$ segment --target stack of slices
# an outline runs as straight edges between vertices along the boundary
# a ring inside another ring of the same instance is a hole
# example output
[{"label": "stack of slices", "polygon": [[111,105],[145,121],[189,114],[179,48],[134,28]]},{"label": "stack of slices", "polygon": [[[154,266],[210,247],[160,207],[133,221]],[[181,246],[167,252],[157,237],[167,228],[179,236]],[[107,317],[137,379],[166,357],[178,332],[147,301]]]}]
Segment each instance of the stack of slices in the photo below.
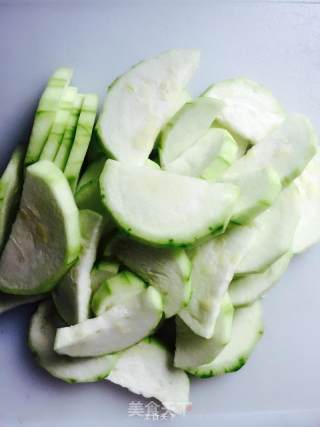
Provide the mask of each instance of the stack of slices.
[{"label": "stack of slices", "polygon": [[261,298],[285,271],[291,259],[320,239],[320,159],[317,137],[309,119],[299,114],[287,113],[267,89],[255,82],[242,78],[220,82],[211,86],[199,97],[192,99],[185,89],[199,64],[199,52],[192,50],[172,50],[138,64],[114,81],[108,89],[103,110],[96,123],[98,100],[95,94],[82,95],[70,84],[72,70],[59,68],[50,79],[39,103],[27,151],[17,148],[0,180],[0,247],[0,312],[28,302],[41,301],[31,321],[29,343],[40,365],[52,375],[68,382],[89,382],[107,379],[142,395],[159,399],[168,410],[180,413],[186,410],[189,400],[189,374],[201,377],[211,377],[238,370],[245,364],[263,333]]}]

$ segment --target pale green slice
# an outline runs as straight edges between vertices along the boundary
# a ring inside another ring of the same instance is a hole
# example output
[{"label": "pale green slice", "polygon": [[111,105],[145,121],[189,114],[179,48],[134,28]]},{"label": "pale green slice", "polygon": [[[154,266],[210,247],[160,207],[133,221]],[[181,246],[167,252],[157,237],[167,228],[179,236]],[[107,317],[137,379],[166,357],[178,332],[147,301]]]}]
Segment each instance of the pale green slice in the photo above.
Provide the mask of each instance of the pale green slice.
[{"label": "pale green slice", "polygon": [[80,234],[79,215],[68,183],[62,172],[52,163],[48,161],[41,161],[27,168],[25,181],[19,210],[8,241],[5,247],[0,260],[0,287],[3,291],[14,294],[37,294],[51,290],[66,272],[77,258],[80,248]]},{"label": "pale green slice", "polygon": [[119,266],[120,266],[118,262],[109,260],[103,260],[96,263],[91,272],[91,286],[92,292],[95,292],[99,287],[105,280],[109,279],[117,274],[119,270]]},{"label": "pale green slice", "polygon": [[153,333],[154,330],[162,318],[162,303],[160,294],[156,289],[151,286],[144,291],[123,302],[112,307],[99,316],[85,321],[76,325],[57,329],[54,348],[57,353],[67,355],[73,357],[90,357],[117,352],[125,349],[131,346]]},{"label": "pale green slice", "polygon": [[212,362],[193,369],[188,369],[188,372],[196,376],[204,378],[216,376],[237,371],[245,365],[252,353],[256,345],[263,334],[264,329],[263,324],[261,303],[258,301],[250,306],[236,309],[234,315],[231,337],[230,341]]},{"label": "pale green slice", "polygon": [[232,328],[234,309],[227,292],[221,303],[219,315],[216,322],[214,334],[212,338],[208,339],[195,334],[191,329],[190,330],[178,316],[176,319],[176,341],[174,363],[175,366],[182,369],[188,369],[195,368],[206,363],[212,362],[230,340]]},{"label": "pale green slice", "polygon": [[146,282],[150,284],[160,291],[163,301],[165,316],[170,317],[174,315],[189,303],[192,290],[189,279],[191,272],[191,264],[188,257],[183,249],[156,248],[125,238],[117,238],[112,245],[112,250],[119,260],[128,268],[139,276]]},{"label": "pale green slice", "polygon": [[267,136],[269,132],[283,121],[285,117],[285,113],[279,102],[275,99],[270,91],[263,86],[251,80],[243,78],[238,78],[219,82],[208,88],[203,96],[221,100],[225,104],[219,116],[219,122],[228,129],[254,144],[258,143]]},{"label": "pale green slice", "polygon": [[77,88],[70,86],[65,89],[59,104],[59,108],[57,112],[50,131],[47,141],[46,141],[40,156],[40,160],[47,160],[54,161],[55,158],[61,144],[62,139],[67,127],[68,122],[75,99],[77,95]]},{"label": "pale green slice", "polygon": [[208,129],[209,129],[224,105],[219,101],[206,98],[198,98],[199,99],[186,103],[165,126],[161,132],[158,140],[160,161],[162,168],[171,170],[169,165],[180,157],[187,150],[195,144],[199,138],[203,136]]},{"label": "pale green slice", "polygon": [[37,311],[32,317],[29,335],[29,346],[40,366],[53,376],[62,380],[68,383],[82,383],[102,381],[107,377],[116,363],[117,359],[117,355],[112,355],[90,358],[72,358],[55,353],[53,347],[57,327],[61,326],[63,323],[57,316],[53,305],[49,300],[40,304]]},{"label": "pale green slice", "polygon": [[314,128],[309,120],[301,114],[290,114],[279,126],[275,128],[262,140],[255,146],[248,150],[247,154],[238,160],[226,171],[225,175],[226,179],[232,179],[258,170],[264,168],[272,168],[279,176],[283,186],[289,185],[291,181],[301,174],[308,163],[316,153],[317,145],[317,139]]},{"label": "pale green slice", "polygon": [[254,230],[251,226],[235,226],[224,234],[201,245],[197,246],[189,251],[189,255],[192,263],[191,282],[192,293],[190,301],[187,307],[180,311],[179,315],[186,325],[196,334],[208,339],[213,336],[217,319],[220,311],[221,303],[231,281],[237,266],[253,244]]},{"label": "pale green slice", "polygon": [[74,100],[73,104],[67,123],[60,146],[54,159],[54,163],[62,170],[64,170],[65,166],[71,150],[74,139],[75,134],[84,96],[81,94],[77,93]]},{"label": "pale green slice", "polygon": [[81,243],[81,251],[77,262],[58,284],[54,290],[53,297],[58,313],[65,321],[69,325],[80,323],[88,319],[90,311],[91,287],[91,278],[90,274],[96,258],[98,245],[101,237],[103,226],[103,218],[98,214],[89,210],[81,210],[80,215]]},{"label": "pale green slice", "polygon": [[85,170],[80,179],[77,188],[77,192],[87,185],[88,184],[94,182],[99,181],[99,178],[103,170],[106,160],[107,159],[103,158],[90,163]]},{"label": "pale green slice", "polygon": [[250,147],[251,145],[249,141],[231,130],[230,129],[226,129],[222,124],[217,121],[215,121],[212,126],[215,129],[221,129],[225,130],[230,134],[237,144],[238,150],[237,154],[237,158],[241,158],[247,151]]},{"label": "pale green slice", "polygon": [[92,181],[86,184],[79,189],[75,194],[75,198],[77,205],[79,209],[88,209],[96,212],[106,217],[108,214],[106,208],[102,202],[102,198],[100,192],[99,180],[95,180],[97,181]]},{"label": "pale green slice", "polygon": [[243,224],[250,223],[253,219],[271,206],[276,200],[282,188],[282,187],[279,175],[271,168],[263,168],[253,172],[245,173],[229,180],[225,176],[221,179],[233,183],[239,187],[240,191],[240,195],[234,206],[231,218],[232,223]]},{"label": "pale green slice", "polygon": [[108,90],[103,111],[98,120],[97,131],[103,146],[112,158],[125,162],[131,162],[137,164],[143,164],[150,154],[152,150],[159,132],[162,127],[167,121],[181,106],[180,95],[192,77],[198,65],[200,55],[198,50],[178,49],[165,52],[153,58],[140,62],[114,81]]},{"label": "pale green slice", "polygon": [[183,371],[174,367],[172,357],[170,353],[162,343],[153,338],[146,338],[146,339],[122,352],[116,365],[107,379],[107,380],[126,388],[132,392],[143,396],[147,398],[154,398],[160,401],[168,410],[181,415],[186,413],[190,406],[190,397],[189,395],[190,385],[188,377]]},{"label": "pale green slice", "polygon": [[13,153],[11,158],[7,166],[0,179],[0,250],[2,249],[7,239],[18,208],[22,185],[22,171],[24,156],[24,151],[23,147],[17,147]]},{"label": "pale green slice", "polygon": [[320,239],[320,151],[318,147],[316,156],[312,159],[299,177],[295,181],[299,195],[300,217],[295,234],[293,242],[293,253],[299,253],[318,242]]},{"label": "pale green slice", "polygon": [[94,94],[86,94],[84,97],[78,121],[74,140],[66,165],[64,169],[64,173],[70,184],[72,191],[75,192],[79,178],[81,169],[85,158],[90,141],[96,117],[98,105],[98,97]]},{"label": "pale green slice", "polygon": [[44,145],[48,137],[56,116],[56,113],[59,107],[61,98],[66,88],[69,84],[73,74],[73,70],[66,68],[58,68],[49,80],[47,85],[40,99],[35,116],[25,161],[27,165],[31,164],[39,160],[40,155]]},{"label": "pale green slice", "polygon": [[232,281],[229,287],[229,294],[234,306],[238,307],[251,304],[262,297],[281,277],[286,270],[292,257],[292,253],[286,253],[272,264],[264,271],[260,273],[252,273],[239,278]]},{"label": "pale green slice", "polygon": [[280,257],[291,250],[295,233],[300,216],[298,192],[295,185],[292,184],[282,191],[276,201],[271,207],[255,218],[253,225],[255,228],[255,237],[254,242],[250,249],[243,258],[236,268],[236,273],[238,276],[250,273],[257,273],[264,270]]},{"label": "pale green slice", "polygon": [[144,166],[130,165],[112,160],[108,160],[100,178],[100,183],[103,202],[119,226],[136,239],[160,246],[181,246],[190,245],[210,234],[223,230],[229,222],[230,212],[238,195],[238,188],[232,184],[215,184],[196,178],[182,176]]},{"label": "pale green slice", "polygon": [[183,175],[199,177],[212,180],[217,178],[222,175],[225,170],[236,160],[237,156],[238,148],[237,144],[229,133],[223,129],[211,128],[204,133],[198,140],[181,154],[178,158],[167,165],[165,170]]},{"label": "pale green slice", "polygon": [[134,296],[145,290],[146,284],[140,279],[129,271],[121,271],[120,273],[113,277],[104,281],[93,295],[91,304],[92,310],[97,317],[108,309],[115,305],[123,303]]},{"label": "pale green slice", "polygon": [[100,176],[105,164],[105,158],[103,158],[93,162],[89,164],[79,181],[75,195],[75,199],[78,207],[81,209],[89,209],[99,213],[105,217],[107,216],[107,212],[102,202],[102,198],[100,193],[100,189],[99,180]]}]

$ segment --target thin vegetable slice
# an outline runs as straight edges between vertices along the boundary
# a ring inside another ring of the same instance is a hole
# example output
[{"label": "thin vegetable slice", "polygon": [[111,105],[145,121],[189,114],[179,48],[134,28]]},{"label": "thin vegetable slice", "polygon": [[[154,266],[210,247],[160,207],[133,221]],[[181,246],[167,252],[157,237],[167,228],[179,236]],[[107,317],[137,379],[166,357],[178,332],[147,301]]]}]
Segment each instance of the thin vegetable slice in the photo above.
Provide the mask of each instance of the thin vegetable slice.
[{"label": "thin vegetable slice", "polygon": [[77,262],[58,284],[54,290],[53,296],[59,315],[70,325],[82,322],[89,319],[91,292],[91,278],[90,274],[96,258],[97,249],[101,236],[103,227],[103,218],[97,213],[87,210],[82,210],[80,214],[81,246],[81,251]]},{"label": "thin vegetable slice", "polygon": [[88,184],[90,183],[99,181],[99,178],[103,170],[106,161],[105,158],[103,158],[92,162],[91,162],[85,170],[80,179],[77,188],[77,192],[78,192],[84,187]]},{"label": "thin vegetable slice", "polygon": [[54,163],[62,170],[64,170],[68,158],[71,150],[75,135],[78,121],[82,105],[83,99],[83,95],[78,93],[77,93],[74,100],[73,104],[67,123],[60,146],[56,155],[54,159]]},{"label": "thin vegetable slice", "polygon": [[88,166],[84,173],[79,181],[75,195],[77,206],[81,209],[89,209],[99,213],[105,217],[107,216],[106,209],[102,202],[100,191],[99,179],[105,164],[105,158],[94,161]]},{"label": "thin vegetable slice", "polygon": [[146,289],[146,284],[140,279],[129,271],[124,271],[109,279],[105,280],[94,294],[92,300],[91,306],[93,311],[96,316],[100,315],[108,309],[120,303],[124,303],[128,299],[140,293]]},{"label": "thin vegetable slice", "polygon": [[97,263],[96,263],[94,267],[91,272],[91,284],[92,292],[95,292],[99,287],[105,280],[109,279],[117,274],[119,270],[119,266],[120,266],[118,262],[109,260],[103,260]]},{"label": "thin vegetable slice", "polygon": [[192,369],[188,369],[188,372],[196,376],[204,378],[216,376],[237,371],[245,365],[262,335],[264,330],[262,316],[262,311],[260,302],[258,301],[250,306],[239,308],[235,310],[231,337],[230,341],[212,362]]},{"label": "thin vegetable slice", "polygon": [[58,355],[53,349],[55,336],[57,327],[61,326],[63,323],[57,316],[53,305],[49,300],[40,304],[37,311],[32,317],[29,334],[29,345],[40,366],[53,376],[62,380],[68,383],[82,383],[102,381],[108,376],[116,363],[117,359],[117,355],[110,355],[92,358],[72,358],[65,356]]},{"label": "thin vegetable slice", "polygon": [[236,273],[238,276],[250,273],[257,273],[264,270],[280,257],[291,250],[295,233],[300,216],[298,192],[296,186],[292,184],[280,193],[280,195],[274,205],[257,217],[253,222],[255,229],[255,237],[254,242],[250,249],[240,262],[236,269]]},{"label": "thin vegetable slice", "polygon": [[289,252],[283,255],[264,271],[260,273],[255,273],[249,274],[234,280],[231,283],[228,291],[234,306],[238,307],[252,304],[263,296],[267,290],[268,290],[278,281],[286,270],[292,257],[292,253]]},{"label": "thin vegetable slice", "polygon": [[312,159],[303,172],[295,181],[299,195],[300,217],[295,234],[293,242],[293,253],[300,253],[320,240],[320,151],[318,147],[316,156]]},{"label": "thin vegetable slice", "polygon": [[74,101],[77,95],[77,88],[71,86],[66,88],[62,95],[59,105],[59,108],[57,112],[54,120],[47,140],[42,151],[40,156],[40,160],[48,160],[53,161],[55,158],[58,151],[65,132],[67,127],[68,121],[70,116]]},{"label": "thin vegetable slice", "polygon": [[160,321],[162,316],[162,303],[160,294],[154,288],[150,286],[145,291],[138,294],[120,304],[115,305],[99,316],[76,325],[57,329],[54,348],[57,353],[67,355],[73,357],[92,357],[116,352],[126,349],[152,333]]},{"label": "thin vegetable slice", "polygon": [[170,170],[170,163],[176,160],[200,138],[210,127],[216,118],[218,114],[222,109],[222,103],[217,100],[211,100],[207,98],[199,98],[194,101],[186,103],[176,114],[172,119],[167,122],[158,139],[159,147],[159,155],[162,168]]},{"label": "thin vegetable slice", "polygon": [[90,141],[95,121],[98,105],[98,97],[94,94],[86,94],[84,97],[78,122],[73,144],[64,170],[64,173],[68,180],[72,190],[75,192],[81,169]]},{"label": "thin vegetable slice", "polygon": [[96,212],[106,217],[107,213],[106,209],[102,201],[100,193],[99,180],[95,181],[92,181],[85,185],[79,190],[76,192],[75,197],[76,202],[79,209],[88,209]]},{"label": "thin vegetable slice", "polygon": [[103,111],[98,121],[97,131],[103,146],[112,158],[126,162],[141,164],[149,157],[159,132],[162,127],[166,122],[181,106],[179,99],[181,93],[192,77],[199,63],[199,52],[195,50],[173,50],[163,53],[158,56],[139,63],[114,81],[108,90]]},{"label": "thin vegetable slice", "polygon": [[62,172],[52,163],[48,161],[41,161],[27,168],[20,207],[8,241],[5,247],[0,260],[0,289],[8,293],[17,294],[35,294],[50,291],[67,271],[78,256],[80,248],[80,236],[79,215],[68,183]]},{"label": "thin vegetable slice", "polygon": [[26,155],[25,162],[28,165],[38,161],[42,150],[51,130],[59,106],[60,100],[66,88],[69,84],[73,74],[73,70],[66,68],[58,68],[48,82],[47,86],[40,99],[35,116],[34,122]]},{"label": "thin vegetable slice", "polygon": [[259,143],[262,139],[266,137],[272,129],[280,124],[285,119],[285,112],[279,103],[273,96],[269,90],[254,81],[243,78],[237,78],[237,79],[221,81],[208,88],[204,94],[204,96],[220,100],[224,102],[224,107],[218,118],[219,122],[225,127],[246,140],[249,140],[253,144]]},{"label": "thin vegetable slice", "polygon": [[234,274],[235,269],[250,248],[253,243],[254,235],[254,229],[250,226],[242,227],[236,226],[223,235],[209,241],[190,250],[189,254],[192,264],[191,280],[192,294],[188,306],[179,312],[179,316],[194,333],[208,339],[213,336],[217,319],[220,311],[222,301]]},{"label": "thin vegetable slice", "polygon": [[231,218],[232,223],[243,224],[250,223],[253,219],[271,206],[276,200],[282,188],[282,187],[279,175],[272,168],[265,168],[244,174],[229,180],[226,177],[226,182],[231,182],[238,186],[240,190],[240,195],[234,207]]},{"label": "thin vegetable slice", "polygon": [[266,167],[272,168],[279,176],[283,186],[290,184],[296,177],[300,175],[306,166],[316,153],[317,147],[317,139],[315,131],[310,121],[302,115],[296,114],[289,114],[285,120],[257,145],[248,150],[246,154],[232,165],[225,173],[225,177],[229,179],[236,178],[244,174],[250,173]]},{"label": "thin vegetable slice", "polygon": [[223,129],[211,128],[204,133],[193,145],[181,154],[178,158],[167,165],[166,170],[183,175],[198,177],[211,180],[216,179],[223,174],[223,172],[237,159],[238,146],[230,134]]},{"label": "thin vegetable slice", "polygon": [[184,324],[184,322],[177,317],[176,320],[176,342],[174,364],[177,367],[185,370],[197,367],[206,363],[212,362],[228,343],[230,341],[233,321],[234,309],[229,296],[228,293],[224,296],[221,306],[219,315],[217,319],[213,337],[209,339],[202,337],[196,334]]},{"label": "thin vegetable slice", "polygon": [[154,248],[132,240],[124,238],[116,238],[112,246],[112,250],[119,260],[131,270],[150,284],[160,291],[163,301],[165,316],[170,317],[174,315],[189,303],[192,290],[189,279],[191,272],[191,264],[184,250],[180,249]]},{"label": "thin vegetable slice", "polygon": [[135,238],[160,246],[178,246],[189,245],[210,234],[224,229],[228,222],[231,209],[238,195],[238,188],[231,184],[212,184],[196,178],[187,177],[153,169],[149,167],[128,165],[112,160],[108,160],[100,178],[100,182],[103,201],[118,225]]},{"label": "thin vegetable slice", "polygon": [[14,151],[10,160],[0,179],[0,250],[2,249],[10,233],[11,226],[17,212],[22,186],[22,171],[24,156],[24,151],[23,147],[18,147]]},{"label": "thin vegetable slice", "polygon": [[142,395],[147,398],[156,398],[169,410],[179,414],[185,414],[189,407],[189,393],[190,385],[188,377],[182,370],[173,367],[172,358],[169,351],[164,347],[162,343],[153,338],[147,338],[139,343],[121,353],[118,362],[107,379],[112,382],[128,389],[134,393]]}]

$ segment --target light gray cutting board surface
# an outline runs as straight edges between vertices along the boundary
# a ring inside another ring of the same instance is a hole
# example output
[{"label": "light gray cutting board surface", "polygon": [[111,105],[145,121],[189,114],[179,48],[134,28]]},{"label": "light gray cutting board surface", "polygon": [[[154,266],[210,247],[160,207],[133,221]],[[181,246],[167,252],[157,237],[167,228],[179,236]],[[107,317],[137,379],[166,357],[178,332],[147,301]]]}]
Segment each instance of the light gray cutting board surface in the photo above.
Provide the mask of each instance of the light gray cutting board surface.
[{"label": "light gray cutting board surface", "polygon": [[[202,50],[201,66],[190,88],[193,95],[200,94],[211,82],[240,75],[255,79],[270,87],[287,109],[308,114],[320,131],[320,5],[316,2],[272,2],[166,1],[129,1],[22,1],[0,2],[0,162],[2,166],[15,144],[26,141],[39,95],[50,73],[58,66],[70,66],[75,68],[74,82],[81,90],[98,92],[102,97],[106,87],[116,76],[141,59],[175,47],[194,47]],[[247,366],[238,373],[216,379],[192,381],[192,413],[186,417],[173,420],[172,425],[192,426],[199,422],[206,426],[283,426],[320,427],[320,341],[319,337],[320,315],[320,245],[295,258],[279,284],[264,301],[265,335]],[[2,315],[0,321],[0,426],[88,427],[137,425],[144,422],[142,418],[128,417],[128,403],[139,398],[110,384],[68,385],[49,377],[36,366],[26,347],[26,334],[32,307]]]}]

